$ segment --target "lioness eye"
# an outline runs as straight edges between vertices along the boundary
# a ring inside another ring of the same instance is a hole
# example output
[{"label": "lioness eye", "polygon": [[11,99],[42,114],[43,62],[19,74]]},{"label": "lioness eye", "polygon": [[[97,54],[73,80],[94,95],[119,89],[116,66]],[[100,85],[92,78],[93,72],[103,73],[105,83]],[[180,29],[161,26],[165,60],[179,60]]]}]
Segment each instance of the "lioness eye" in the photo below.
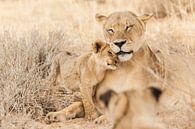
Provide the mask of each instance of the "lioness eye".
[{"label": "lioness eye", "polygon": [[113,34],[114,32],[114,30],[112,29],[107,29],[107,31],[109,34]]},{"label": "lioness eye", "polygon": [[133,27],[135,25],[128,25],[127,27],[126,25],[125,31],[130,31]]}]

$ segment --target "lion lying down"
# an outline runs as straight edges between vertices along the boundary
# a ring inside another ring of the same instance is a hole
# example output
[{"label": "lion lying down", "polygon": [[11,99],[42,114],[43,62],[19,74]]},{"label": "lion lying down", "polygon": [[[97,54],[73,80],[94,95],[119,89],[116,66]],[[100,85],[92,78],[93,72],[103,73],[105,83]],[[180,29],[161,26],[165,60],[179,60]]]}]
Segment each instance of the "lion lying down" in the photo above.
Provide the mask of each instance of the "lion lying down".
[{"label": "lion lying down", "polygon": [[[97,113],[95,107],[92,102],[93,90],[98,83],[101,82],[104,77],[106,70],[116,70],[118,61],[117,57],[112,51],[107,44],[101,41],[96,41],[93,45],[93,51],[86,54],[80,57],[78,64],[78,72],[80,76],[80,89],[84,108],[85,112],[85,116],[87,119],[91,119],[92,117],[96,118],[97,117]],[[74,118],[77,116],[79,116],[83,109],[81,108],[77,110],[76,107],[80,106],[83,104],[79,102],[76,102],[76,103],[67,109],[66,110],[62,110],[58,112],[52,112],[48,114],[46,118],[50,121],[64,121],[65,119],[69,119]],[[95,114],[90,114],[93,113]]]},{"label": "lion lying down", "polygon": [[160,123],[155,116],[155,109],[158,104],[162,91],[159,89],[154,87],[150,87],[145,89],[139,90],[132,90],[119,93],[117,93],[114,91],[109,89],[105,92],[100,95],[99,94],[99,98],[96,98],[97,102],[100,106],[98,106],[104,108],[106,113],[108,117],[112,121],[113,125],[112,129],[165,129],[163,124]]}]

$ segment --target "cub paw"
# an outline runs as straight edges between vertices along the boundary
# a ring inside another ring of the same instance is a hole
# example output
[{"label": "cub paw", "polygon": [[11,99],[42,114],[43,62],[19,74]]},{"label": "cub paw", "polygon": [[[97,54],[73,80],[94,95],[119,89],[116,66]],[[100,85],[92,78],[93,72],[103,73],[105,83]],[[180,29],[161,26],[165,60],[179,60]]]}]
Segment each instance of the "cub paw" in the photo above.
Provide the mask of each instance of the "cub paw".
[{"label": "cub paw", "polygon": [[47,123],[58,122],[62,122],[67,120],[72,119],[76,117],[76,113],[66,113],[62,112],[64,113],[60,112],[51,112],[47,114],[45,120]]},{"label": "cub paw", "polygon": [[89,120],[93,120],[98,118],[99,115],[98,115],[97,111],[95,111],[91,114],[85,115],[85,119]]},{"label": "cub paw", "polygon": [[94,123],[97,124],[104,124],[108,123],[108,121],[105,115],[103,115],[99,117],[94,120]]}]

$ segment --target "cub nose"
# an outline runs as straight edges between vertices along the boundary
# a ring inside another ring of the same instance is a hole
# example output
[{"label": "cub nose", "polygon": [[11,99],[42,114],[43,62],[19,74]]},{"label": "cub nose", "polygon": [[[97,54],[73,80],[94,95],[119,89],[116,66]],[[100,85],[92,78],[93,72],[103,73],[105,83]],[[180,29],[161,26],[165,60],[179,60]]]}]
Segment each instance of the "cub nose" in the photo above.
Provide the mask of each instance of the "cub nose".
[{"label": "cub nose", "polygon": [[126,41],[127,40],[123,40],[123,41],[114,42],[114,44],[120,48],[123,46],[124,43],[125,45]]}]

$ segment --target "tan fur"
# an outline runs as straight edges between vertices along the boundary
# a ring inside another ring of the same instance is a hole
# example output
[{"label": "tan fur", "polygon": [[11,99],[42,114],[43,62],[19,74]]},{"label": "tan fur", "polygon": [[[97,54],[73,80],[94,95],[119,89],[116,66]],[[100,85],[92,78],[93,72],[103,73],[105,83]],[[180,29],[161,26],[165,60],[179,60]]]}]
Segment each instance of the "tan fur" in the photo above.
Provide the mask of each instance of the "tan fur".
[{"label": "tan fur", "polygon": [[51,66],[51,71],[47,80],[49,85],[54,86],[59,85],[63,85],[64,89],[65,87],[68,92],[74,92],[79,90],[79,86],[80,82],[79,80],[80,78],[79,74],[77,70],[75,70],[75,66],[76,68],[77,66],[78,55],[66,51],[62,51],[55,56],[53,58]]},{"label": "tan fur", "polygon": [[[115,71],[118,60],[117,62],[117,57],[110,49],[108,45],[100,41],[96,41],[97,44],[97,42],[102,43],[98,45],[102,45],[100,49],[97,53],[93,52],[94,53],[90,53],[82,57],[80,63],[80,69],[81,83],[80,90],[82,95],[82,99],[84,107],[85,112],[85,116],[87,119],[91,119],[97,117],[96,110],[94,105],[92,101],[93,91],[94,87],[100,82],[101,82],[104,77],[106,70],[110,69]],[[95,48],[96,50],[96,45]]]},{"label": "tan fur", "polygon": [[[151,50],[149,46],[146,43],[144,39],[145,26],[147,22],[152,16],[150,15],[137,16],[131,12],[116,12],[109,15],[108,17],[103,15],[96,15],[97,21],[103,24],[103,28],[105,37],[107,41],[106,41],[109,45],[113,52],[117,54],[120,61],[117,70],[107,70],[103,79],[97,86],[99,90],[98,91],[97,96],[107,89],[111,89],[118,93],[123,92],[129,90],[141,88],[145,88],[145,86],[154,85],[163,88],[163,80],[165,76],[165,71],[162,64]],[[97,123],[101,123],[106,120],[106,117],[101,116],[94,121]],[[81,92],[85,93],[85,98],[89,98],[93,95],[89,92],[85,92],[89,90],[87,88]],[[104,108],[99,107],[99,106],[96,102],[95,105],[99,112],[104,113]],[[115,42],[121,42],[125,41],[120,49],[117,45],[116,46]],[[84,106],[84,110],[92,107]],[[77,108],[79,109],[83,107],[79,105]],[[88,77],[84,78],[88,80]],[[85,106],[86,102],[83,102]],[[121,55],[119,54],[123,51]]]},{"label": "tan fur", "polygon": [[[92,101],[92,97],[94,93],[95,86],[100,82],[101,82],[104,77],[105,71],[109,69],[114,71],[117,67],[117,63],[118,63],[117,57],[111,50],[108,45],[101,41],[96,41],[93,45],[93,52],[90,52],[86,54],[81,57],[80,58],[77,65],[78,65],[78,73],[80,76],[80,89],[82,98],[83,108],[80,103],[73,106],[71,106],[61,111],[57,112],[49,113],[46,118],[52,121],[53,121],[53,115],[59,121],[63,121],[60,116],[65,116],[62,118],[75,118],[76,116],[79,112],[71,112],[68,110],[83,111],[84,106],[85,116],[87,119],[91,119],[97,117],[97,113],[94,105]],[[75,110],[75,106],[78,106],[80,108],[76,109]]]},{"label": "tan fur", "polygon": [[[118,93],[134,89],[141,89],[147,86],[154,85],[163,88],[163,82],[165,78],[165,71],[163,66],[163,62],[160,62],[156,56],[149,47],[144,39],[145,26],[147,22],[147,20],[152,17],[149,15],[137,16],[130,12],[117,12],[112,14],[107,17],[102,15],[97,15],[96,17],[99,22],[103,23],[105,36],[112,50],[119,54],[120,51],[127,52],[133,51],[132,53],[128,53],[124,55],[118,55],[120,61],[118,70],[112,71],[108,71],[105,76],[104,80],[98,85],[99,93],[101,93],[107,89],[111,89]],[[121,48],[114,44],[118,41],[126,41]],[[104,114],[104,109],[100,107],[96,103],[97,109]],[[114,33],[110,34],[107,30],[111,27]],[[133,25],[127,32],[126,27],[130,25]]]},{"label": "tan fur", "polygon": [[[55,122],[64,121],[68,119],[71,119],[77,117],[83,116],[83,109],[82,102],[75,102],[66,108],[56,112],[49,112],[46,117],[46,122]],[[78,108],[79,107],[81,108]]]},{"label": "tan fur", "polygon": [[[157,102],[160,101],[155,99],[156,96],[152,93],[152,89],[148,88],[147,89],[139,90],[132,90],[124,92],[119,93],[113,92],[115,91],[108,90],[100,95],[100,98],[97,98],[98,103],[103,107],[105,108],[105,111],[107,115],[112,122],[113,124],[113,128],[111,129],[165,129],[163,125],[157,119],[155,115],[155,109],[159,103]],[[161,91],[159,95],[158,97],[160,97]]]},{"label": "tan fur", "polygon": [[[145,26],[146,22],[153,16],[151,15],[146,14],[142,16],[136,16],[134,13],[130,12],[116,12],[114,13],[113,13],[108,16],[106,16],[98,14],[96,16],[97,21],[98,21],[103,24],[103,29],[106,41],[110,46],[110,47],[115,53],[119,53],[118,55],[120,61],[129,61],[133,56],[133,54],[141,48],[145,42],[144,38]],[[120,52],[121,52],[130,53],[128,54],[119,55],[121,53]],[[123,43],[120,48],[117,44],[121,44],[119,43]]]}]

